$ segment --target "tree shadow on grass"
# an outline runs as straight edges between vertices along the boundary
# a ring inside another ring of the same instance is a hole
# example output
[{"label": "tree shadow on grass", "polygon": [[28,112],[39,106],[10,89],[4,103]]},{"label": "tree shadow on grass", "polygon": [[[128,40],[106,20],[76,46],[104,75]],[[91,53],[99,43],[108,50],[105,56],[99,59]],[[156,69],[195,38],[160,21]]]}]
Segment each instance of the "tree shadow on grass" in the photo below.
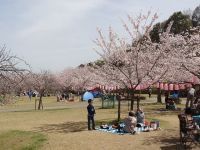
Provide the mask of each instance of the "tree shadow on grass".
[{"label": "tree shadow on grass", "polygon": [[87,129],[87,122],[80,121],[82,122],[67,122],[59,124],[45,124],[42,126],[35,129],[38,131],[50,133],[68,133],[79,132],[83,131]]},{"label": "tree shadow on grass", "polygon": [[164,133],[158,136],[153,136],[147,139],[146,138],[143,144],[144,145],[150,145],[155,144],[164,145],[159,148],[162,150],[175,150],[177,149],[177,145],[179,142],[179,138],[177,137],[172,136],[172,135],[166,133],[172,133],[176,131],[172,129],[167,129],[167,132]]},{"label": "tree shadow on grass", "polygon": [[165,138],[161,139],[161,143],[165,145],[166,146],[161,146],[160,149],[163,150],[178,150],[179,144],[179,138],[175,137],[170,137],[166,138],[164,139]]},{"label": "tree shadow on grass", "polygon": [[[144,141],[143,145],[147,145],[156,144],[163,145],[159,147],[161,148],[159,149],[164,150],[183,150],[183,148],[180,144],[180,138],[178,132],[174,129],[166,129],[167,132],[166,132],[161,135],[157,136],[153,136],[149,138]],[[192,145],[187,147],[188,150],[195,149],[197,146],[193,144]],[[174,132],[177,132],[177,136],[171,135],[173,134],[170,134]]]},{"label": "tree shadow on grass", "polygon": [[[70,121],[71,122],[67,122],[58,124],[44,124],[43,126],[35,128],[36,131],[51,133],[68,133],[79,132],[87,130],[87,122],[85,121],[74,122]],[[96,120],[95,122],[96,126],[98,126],[102,124],[111,123],[115,122],[111,119],[107,119],[105,120]]]},{"label": "tree shadow on grass", "polygon": [[182,111],[178,110],[167,110],[164,108],[151,108],[153,109],[148,109],[146,112],[146,114],[157,114],[158,115],[159,113],[160,116],[171,115],[177,115]]}]

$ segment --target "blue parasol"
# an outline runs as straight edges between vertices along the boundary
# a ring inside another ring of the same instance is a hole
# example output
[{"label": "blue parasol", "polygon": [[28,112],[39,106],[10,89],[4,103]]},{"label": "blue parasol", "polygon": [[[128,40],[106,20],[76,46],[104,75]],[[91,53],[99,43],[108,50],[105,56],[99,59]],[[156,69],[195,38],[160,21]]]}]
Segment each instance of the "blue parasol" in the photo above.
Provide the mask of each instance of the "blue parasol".
[{"label": "blue parasol", "polygon": [[92,99],[93,101],[94,97],[93,94],[90,92],[85,92],[83,96],[83,100],[85,101],[89,101],[87,100]]}]

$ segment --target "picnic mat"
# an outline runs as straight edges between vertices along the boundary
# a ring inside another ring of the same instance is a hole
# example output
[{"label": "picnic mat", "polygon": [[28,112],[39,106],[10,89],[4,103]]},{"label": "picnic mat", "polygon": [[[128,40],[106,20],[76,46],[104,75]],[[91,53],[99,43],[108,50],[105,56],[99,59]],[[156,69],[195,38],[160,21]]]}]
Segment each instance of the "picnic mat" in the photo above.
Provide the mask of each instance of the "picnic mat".
[{"label": "picnic mat", "polygon": [[110,127],[107,129],[103,129],[99,127],[99,128],[96,129],[99,131],[106,132],[114,134],[122,135],[125,134],[129,134],[127,133],[126,133],[120,130],[120,131],[119,133],[118,129],[112,128],[112,126],[108,126]]},{"label": "picnic mat", "polygon": [[[108,132],[109,133],[122,135],[126,133],[122,131],[124,130],[120,130],[112,127],[112,125],[101,125],[105,128],[102,128],[101,126],[98,128],[96,129],[103,132]],[[119,124],[121,129],[122,128],[125,126],[124,123],[121,123]]]},{"label": "picnic mat", "polygon": [[[96,128],[98,131],[106,132],[114,134],[122,135],[127,134],[132,134],[130,133],[124,132],[123,129],[118,130],[118,129],[112,127],[112,125],[108,125],[108,127],[107,125],[105,129],[104,127],[104,129],[100,127]],[[139,134],[141,132],[147,131],[146,130],[145,131],[143,127],[137,128],[139,127],[135,127],[134,130],[136,133],[137,134]],[[120,124],[120,128],[123,128],[124,126],[124,124]]]}]

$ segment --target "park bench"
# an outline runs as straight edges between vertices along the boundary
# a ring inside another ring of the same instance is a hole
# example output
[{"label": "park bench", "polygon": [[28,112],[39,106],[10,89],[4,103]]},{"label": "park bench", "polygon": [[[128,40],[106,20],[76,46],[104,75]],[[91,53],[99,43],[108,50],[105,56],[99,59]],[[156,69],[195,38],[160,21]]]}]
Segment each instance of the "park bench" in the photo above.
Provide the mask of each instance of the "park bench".
[{"label": "park bench", "polygon": [[199,133],[198,133],[195,123],[194,124],[193,120],[189,120],[187,115],[185,114],[179,114],[178,116],[179,120],[180,130],[180,141],[181,147],[182,145],[184,149],[188,149],[187,148],[192,146],[192,144],[198,144],[197,137]]}]

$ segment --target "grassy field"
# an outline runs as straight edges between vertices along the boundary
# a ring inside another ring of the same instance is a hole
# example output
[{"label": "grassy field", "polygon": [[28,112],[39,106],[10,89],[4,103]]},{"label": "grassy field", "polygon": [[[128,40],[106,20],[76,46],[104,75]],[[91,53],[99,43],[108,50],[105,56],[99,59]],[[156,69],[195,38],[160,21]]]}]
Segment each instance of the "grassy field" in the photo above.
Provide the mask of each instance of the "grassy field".
[{"label": "grassy field", "polygon": [[43,143],[43,142],[47,140],[45,136],[45,135],[39,133],[27,131],[12,130],[10,131],[4,132],[0,134],[0,145],[1,145],[0,149],[5,150],[35,150],[40,149]]},{"label": "grassy field", "polygon": [[[178,127],[179,125],[177,115],[180,112],[168,111],[163,111],[165,106],[161,104],[152,104],[150,99],[148,103],[142,102],[141,104],[146,114],[146,117],[149,121],[153,119],[160,120],[162,129],[158,131],[147,132],[136,135],[118,135],[96,131],[87,131],[87,127],[86,118],[87,114],[86,110],[87,102],[57,102],[55,97],[44,98],[44,110],[36,111],[34,109],[34,98],[30,102],[25,96],[14,103],[14,104],[0,107],[0,150],[10,149],[13,150],[32,150],[36,149],[47,150],[77,150],[81,149],[88,150],[119,150],[124,149],[128,150],[153,149],[171,150],[177,148],[179,137]],[[96,120],[99,124],[103,122],[109,122],[116,119],[117,115],[117,109],[100,109],[102,103],[98,100],[94,102],[97,113],[95,117]],[[122,106],[122,118],[126,117],[128,112],[127,103],[123,101]],[[178,107],[183,107],[183,105],[179,105]]]}]

